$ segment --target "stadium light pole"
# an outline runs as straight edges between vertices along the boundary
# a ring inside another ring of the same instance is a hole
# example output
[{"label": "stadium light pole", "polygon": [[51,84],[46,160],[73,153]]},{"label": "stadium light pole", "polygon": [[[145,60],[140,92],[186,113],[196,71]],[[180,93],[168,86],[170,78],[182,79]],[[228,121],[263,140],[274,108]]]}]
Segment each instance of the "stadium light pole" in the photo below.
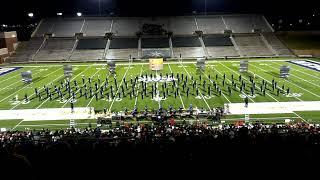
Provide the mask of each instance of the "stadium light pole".
[{"label": "stadium light pole", "polygon": [[205,17],[207,14],[207,4],[206,0],[204,0],[204,6],[205,10],[204,8],[205,12]]},{"label": "stadium light pole", "polygon": [[28,12],[28,16],[31,18],[35,16],[34,15],[31,11],[29,14]]},{"label": "stadium light pole", "polygon": [[101,16],[101,0],[99,0],[99,16]]}]

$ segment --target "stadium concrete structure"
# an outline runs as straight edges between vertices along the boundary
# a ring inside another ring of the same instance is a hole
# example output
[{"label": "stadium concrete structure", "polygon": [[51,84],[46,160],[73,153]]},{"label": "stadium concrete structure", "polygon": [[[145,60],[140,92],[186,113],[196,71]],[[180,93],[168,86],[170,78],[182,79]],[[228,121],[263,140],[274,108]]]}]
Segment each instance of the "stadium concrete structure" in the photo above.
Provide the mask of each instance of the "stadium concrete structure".
[{"label": "stadium concrete structure", "polygon": [[88,17],[66,18],[57,18],[43,19],[34,32],[30,41],[20,43],[16,51],[7,61],[12,62],[65,61],[89,61],[112,60],[143,59],[153,57],[175,58],[191,59],[203,57],[212,58],[230,58],[253,57],[289,57],[295,55],[274,35],[274,31],[263,15],[248,14],[246,15],[224,15],[194,16],[141,18],[107,17]]}]

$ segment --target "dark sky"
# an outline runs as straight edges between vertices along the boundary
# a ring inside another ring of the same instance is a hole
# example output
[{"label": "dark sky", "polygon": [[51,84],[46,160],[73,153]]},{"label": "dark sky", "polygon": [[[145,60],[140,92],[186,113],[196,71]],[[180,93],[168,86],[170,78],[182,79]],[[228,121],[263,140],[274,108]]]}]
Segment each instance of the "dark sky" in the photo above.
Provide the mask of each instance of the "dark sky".
[{"label": "dark sky", "polygon": [[[316,8],[320,9],[315,0],[303,0],[305,1],[288,0],[100,0],[101,14],[108,14],[113,11],[118,16],[154,16],[177,15],[181,15],[190,14],[194,10],[198,12],[204,12],[205,8],[205,1],[207,6],[207,12],[224,13],[260,13],[268,15],[308,14],[312,14]],[[26,22],[27,16],[26,17],[27,12],[33,12],[38,18],[50,16],[55,16],[56,12],[60,11],[67,15],[74,15],[78,11],[82,12],[87,15],[99,15],[99,0],[23,0],[8,0],[4,2],[1,2],[0,19],[0,23],[9,23]]]}]

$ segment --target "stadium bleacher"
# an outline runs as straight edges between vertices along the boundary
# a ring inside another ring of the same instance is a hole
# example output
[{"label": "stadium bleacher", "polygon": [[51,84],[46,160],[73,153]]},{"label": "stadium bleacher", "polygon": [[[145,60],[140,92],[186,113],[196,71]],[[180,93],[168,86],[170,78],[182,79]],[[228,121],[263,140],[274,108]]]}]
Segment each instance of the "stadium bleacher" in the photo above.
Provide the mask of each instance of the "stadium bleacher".
[{"label": "stadium bleacher", "polygon": [[99,19],[86,19],[86,21],[83,28],[82,32],[85,34],[83,35],[89,37],[93,36],[95,37],[98,36],[102,37],[104,36],[106,32],[110,32],[112,23],[112,20],[108,19],[105,19],[101,18]]},{"label": "stadium bleacher", "polygon": [[44,40],[43,38],[33,38],[29,41],[25,42],[21,42],[18,47],[18,48],[10,58],[11,61],[28,61],[32,59],[33,57],[33,56],[40,47]]},{"label": "stadium bleacher", "polygon": [[214,46],[210,47],[206,47],[208,54],[211,57],[217,58],[232,57],[239,57],[239,55],[234,47],[235,46]]},{"label": "stadium bleacher", "polygon": [[82,32],[83,25],[85,24],[85,20],[79,19],[69,19],[65,20],[60,20],[54,21],[53,29],[52,32],[54,35],[54,37],[74,37],[76,32],[77,33]]},{"label": "stadium bleacher", "polygon": [[174,35],[190,35],[194,34],[194,33],[197,29],[195,22],[195,21],[194,17],[172,17],[170,18],[169,31],[170,31],[174,33]]},{"label": "stadium bleacher", "polygon": [[106,54],[106,59],[128,59],[130,56],[131,54],[131,58],[138,58],[138,38],[132,37],[127,37],[123,38],[117,37],[112,39],[108,50]]},{"label": "stadium bleacher", "polygon": [[107,40],[103,38],[87,38],[83,39],[79,39],[78,45],[77,45],[76,49],[78,50],[82,50],[99,49],[105,49],[107,42]]},{"label": "stadium bleacher", "polygon": [[205,55],[205,54],[201,45],[201,43],[198,37],[196,36],[180,36],[176,37],[172,37],[173,55],[176,58],[181,56],[182,58],[186,58],[190,57],[191,58],[204,57]]},{"label": "stadium bleacher", "polygon": [[75,50],[72,55],[70,59],[72,61],[84,61],[97,60],[101,60],[103,57],[104,49],[100,50],[102,49],[93,49],[89,50]]},{"label": "stadium bleacher", "polygon": [[252,33],[252,30],[255,29],[259,29],[263,32],[273,32],[273,31],[264,19],[264,17],[260,15],[224,15],[223,18],[228,29],[232,30],[233,33]]},{"label": "stadium bleacher", "polygon": [[[50,60],[65,60],[70,54],[72,60],[92,59],[93,60],[99,59],[103,56],[114,59],[127,59],[130,55],[134,58],[144,58],[141,54],[138,57],[138,51],[145,49],[169,49],[171,56],[176,57],[191,58],[208,56],[211,57],[236,57],[241,56],[245,57],[286,56],[292,56],[293,54],[273,33],[273,29],[268,23],[262,15],[216,15],[212,16],[185,16],[181,17],[119,18],[102,17],[74,18],[55,18],[42,20],[34,33],[30,42],[23,42],[14,54],[9,60],[14,61],[27,61],[34,58],[35,61]],[[70,52],[75,44],[75,33],[83,32],[84,39],[80,37],[78,46],[74,52]],[[96,39],[103,39],[107,32],[112,32],[114,37],[110,42],[110,48],[107,44],[107,40],[91,40],[91,38]],[[42,48],[37,52],[43,41],[43,35],[51,32],[54,38],[50,38]],[[231,30],[233,34],[231,39],[224,36],[224,30]],[[168,32],[172,32],[172,48],[171,50],[169,38],[163,36]],[[202,40],[195,36],[195,31],[202,31],[203,35]],[[138,34],[142,35],[141,42],[141,49],[138,49],[139,40]],[[104,49],[106,49],[106,54],[104,54]]]},{"label": "stadium bleacher", "polygon": [[265,37],[268,42],[277,53],[280,56],[291,56],[294,54],[289,50],[290,49],[286,47],[274,34],[269,32],[270,33],[262,33],[264,37]]},{"label": "stadium bleacher", "polygon": [[199,30],[200,30],[205,34],[222,34],[223,32],[226,28],[224,24],[221,16],[215,16],[203,17],[199,16],[201,17],[196,17],[197,23]]},{"label": "stadium bleacher", "polygon": [[166,37],[154,37],[149,38],[142,38],[141,41],[141,47],[144,48],[169,48],[169,39]]},{"label": "stadium bleacher", "polygon": [[264,56],[272,56],[274,55],[272,52],[262,40],[260,35],[234,35],[233,37],[243,56],[251,56],[255,57]]},{"label": "stadium bleacher", "polygon": [[38,53],[35,55],[34,60],[44,60],[48,61],[53,60],[66,60],[72,49],[75,43],[75,39],[67,38],[51,38],[53,39],[48,39]]},{"label": "stadium bleacher", "polygon": [[113,21],[112,33],[113,32],[115,36],[136,36],[137,32],[141,31],[140,30],[140,23],[138,18],[129,18],[125,19],[125,18],[122,19],[118,18]]},{"label": "stadium bleacher", "polygon": [[206,35],[202,37],[203,40],[206,47],[217,46],[233,46],[232,41],[231,41],[229,36],[221,35],[217,34],[215,35]]},{"label": "stadium bleacher", "polygon": [[111,43],[109,49],[131,49],[138,48],[138,38],[134,37],[127,37],[123,38],[117,37],[111,40]]}]

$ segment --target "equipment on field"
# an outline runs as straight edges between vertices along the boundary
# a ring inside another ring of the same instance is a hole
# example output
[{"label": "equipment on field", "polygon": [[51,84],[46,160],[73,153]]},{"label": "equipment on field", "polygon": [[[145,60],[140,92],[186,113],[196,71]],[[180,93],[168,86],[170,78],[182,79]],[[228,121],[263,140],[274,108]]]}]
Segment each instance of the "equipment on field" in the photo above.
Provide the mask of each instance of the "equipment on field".
[{"label": "equipment on field", "polygon": [[27,72],[23,72],[21,73],[22,79],[22,81],[25,83],[31,83],[32,81],[32,72],[30,71],[25,71]]},{"label": "equipment on field", "polygon": [[73,72],[73,70],[72,65],[64,65],[63,70],[64,68],[64,73],[65,77],[71,77]]},{"label": "equipment on field", "polygon": [[205,63],[206,59],[204,58],[198,58],[197,61],[196,65],[197,69],[201,70],[205,70]]},{"label": "equipment on field", "polygon": [[288,78],[290,73],[289,74],[290,68],[290,66],[282,65],[280,68],[280,78]]},{"label": "equipment on field", "polygon": [[247,72],[248,70],[248,61],[246,60],[242,60],[241,62],[240,60],[240,65],[239,72]]},{"label": "equipment on field", "polygon": [[115,70],[116,66],[114,61],[110,60],[108,61],[107,62],[107,63],[109,67],[109,71],[111,74],[115,74]]},{"label": "equipment on field", "polygon": [[150,70],[156,71],[164,69],[163,68],[163,58],[157,58],[153,59],[149,59],[149,66]]}]

